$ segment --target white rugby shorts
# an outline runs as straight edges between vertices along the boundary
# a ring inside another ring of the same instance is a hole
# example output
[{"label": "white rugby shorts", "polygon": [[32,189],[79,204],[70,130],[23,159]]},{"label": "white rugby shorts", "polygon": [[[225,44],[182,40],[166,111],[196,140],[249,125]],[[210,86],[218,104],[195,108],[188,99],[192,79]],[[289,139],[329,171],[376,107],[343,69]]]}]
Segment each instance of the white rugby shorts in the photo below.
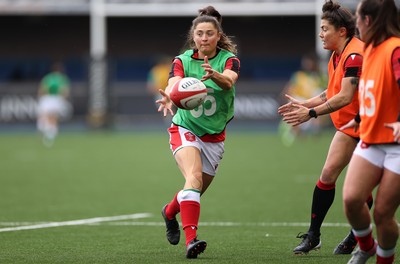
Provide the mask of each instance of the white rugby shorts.
[{"label": "white rugby shorts", "polygon": [[170,137],[170,148],[174,156],[177,151],[185,147],[190,146],[195,147],[200,150],[202,163],[202,170],[203,172],[212,176],[215,176],[219,165],[223,157],[224,151],[224,142],[204,142],[198,137],[189,130],[179,126],[172,124],[168,130]]},{"label": "white rugby shorts", "polygon": [[373,144],[369,145],[365,143],[360,140],[354,152],[354,154],[362,157],[367,160],[374,165],[380,168],[384,168],[389,170],[397,174],[400,174],[400,144]]},{"label": "white rugby shorts", "polygon": [[54,114],[63,117],[68,115],[70,110],[69,107],[68,103],[63,97],[56,95],[44,95],[39,99],[38,106],[38,114]]}]

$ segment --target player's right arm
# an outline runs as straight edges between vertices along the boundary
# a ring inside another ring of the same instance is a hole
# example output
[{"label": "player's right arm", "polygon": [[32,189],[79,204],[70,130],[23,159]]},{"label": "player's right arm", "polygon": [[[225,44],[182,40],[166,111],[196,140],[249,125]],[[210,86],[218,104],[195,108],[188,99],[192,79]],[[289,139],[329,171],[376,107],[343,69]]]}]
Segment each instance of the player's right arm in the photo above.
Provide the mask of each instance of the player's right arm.
[{"label": "player's right arm", "polygon": [[173,63],[173,66],[171,71],[169,75],[168,84],[165,90],[159,89],[159,93],[161,94],[162,98],[156,101],[157,104],[159,104],[158,112],[164,111],[163,112],[163,116],[167,116],[168,112],[169,113],[174,116],[174,113],[172,109],[173,105],[173,104],[169,96],[170,91],[173,85],[184,77],[184,72],[182,63],[179,59],[175,59]]}]

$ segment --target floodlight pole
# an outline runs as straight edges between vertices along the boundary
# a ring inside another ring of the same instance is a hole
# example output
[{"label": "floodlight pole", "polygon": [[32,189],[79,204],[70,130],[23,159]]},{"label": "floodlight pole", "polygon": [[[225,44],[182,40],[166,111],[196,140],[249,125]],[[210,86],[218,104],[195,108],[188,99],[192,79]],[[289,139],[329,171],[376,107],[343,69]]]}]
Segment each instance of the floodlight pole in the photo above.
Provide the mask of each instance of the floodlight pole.
[{"label": "floodlight pole", "polygon": [[88,121],[91,126],[95,128],[100,128],[105,126],[107,122],[107,112],[108,107],[107,98],[108,98],[107,79],[108,74],[106,52],[107,54],[106,39],[106,20],[104,0],[91,0],[90,5],[90,53],[89,76],[89,91],[88,114]]}]

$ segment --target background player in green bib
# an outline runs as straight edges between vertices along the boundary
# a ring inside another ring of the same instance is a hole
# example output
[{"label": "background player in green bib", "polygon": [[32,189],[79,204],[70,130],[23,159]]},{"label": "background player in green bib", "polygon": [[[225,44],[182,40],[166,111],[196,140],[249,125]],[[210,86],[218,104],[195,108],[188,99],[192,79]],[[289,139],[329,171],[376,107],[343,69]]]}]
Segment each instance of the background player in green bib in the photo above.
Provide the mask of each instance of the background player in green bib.
[{"label": "background player in green bib", "polygon": [[[225,129],[228,122],[233,118],[234,110],[235,84],[238,78],[240,66],[240,62],[236,55],[236,46],[229,37],[224,34],[221,25],[222,17],[211,5],[199,11],[199,16],[193,20],[186,44],[186,50],[174,59],[166,91],[160,89],[161,99],[156,101],[159,105],[159,111],[165,115],[169,114],[173,115],[172,124],[168,130],[170,135],[170,146],[178,166],[185,179],[183,189],[177,192],[172,201],[163,207],[162,214],[166,224],[168,241],[174,245],[178,244],[180,239],[180,231],[176,216],[180,211],[182,226],[186,239],[186,258],[195,258],[206,249],[207,243],[203,240],[197,240],[197,231],[200,212],[200,197],[206,190],[211,183],[216,173],[224,152]],[[172,103],[169,97],[169,92],[173,84],[184,77],[193,77],[202,80],[208,89],[208,94],[203,104],[192,110],[178,109],[175,115],[172,109]]]},{"label": "background player in green bib", "polygon": [[67,115],[71,109],[70,103],[66,100],[69,96],[70,88],[70,82],[68,77],[63,72],[63,67],[61,63],[57,62],[53,64],[51,72],[44,76],[40,83],[38,93],[38,110],[37,127],[43,138],[43,143],[47,146],[51,146],[58,133],[59,118]]}]

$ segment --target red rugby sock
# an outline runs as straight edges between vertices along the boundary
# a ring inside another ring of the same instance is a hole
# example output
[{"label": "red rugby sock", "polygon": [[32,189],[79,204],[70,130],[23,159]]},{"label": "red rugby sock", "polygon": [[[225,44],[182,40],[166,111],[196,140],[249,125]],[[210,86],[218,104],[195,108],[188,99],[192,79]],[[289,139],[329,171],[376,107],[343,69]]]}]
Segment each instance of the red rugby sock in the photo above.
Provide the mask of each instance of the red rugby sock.
[{"label": "red rugby sock", "polygon": [[178,203],[177,196],[179,192],[177,193],[176,193],[174,197],[168,205],[165,212],[168,219],[172,219],[176,217],[176,216],[180,211],[180,204]]},{"label": "red rugby sock", "polygon": [[196,238],[197,234],[197,230],[200,213],[200,203],[199,203],[195,201],[189,201],[191,200],[187,201],[182,201],[180,205],[181,214],[181,218],[183,229],[185,233],[186,239],[186,247],[190,241]]}]

